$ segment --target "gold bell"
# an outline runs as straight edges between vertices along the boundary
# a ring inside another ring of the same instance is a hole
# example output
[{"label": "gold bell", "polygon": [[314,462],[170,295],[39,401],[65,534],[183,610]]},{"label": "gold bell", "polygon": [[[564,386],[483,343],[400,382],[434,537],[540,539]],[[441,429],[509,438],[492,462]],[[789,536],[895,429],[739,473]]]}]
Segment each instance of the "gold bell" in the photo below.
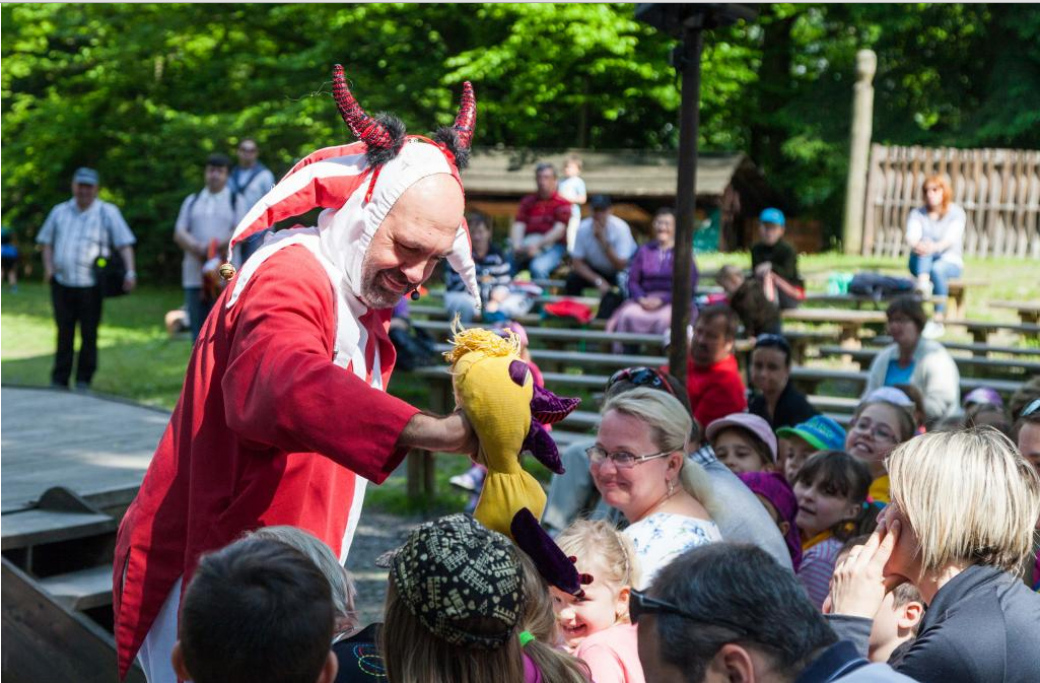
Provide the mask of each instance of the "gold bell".
[{"label": "gold bell", "polygon": [[220,276],[226,281],[232,279],[236,273],[236,269],[231,263],[225,262],[220,265],[218,269]]}]

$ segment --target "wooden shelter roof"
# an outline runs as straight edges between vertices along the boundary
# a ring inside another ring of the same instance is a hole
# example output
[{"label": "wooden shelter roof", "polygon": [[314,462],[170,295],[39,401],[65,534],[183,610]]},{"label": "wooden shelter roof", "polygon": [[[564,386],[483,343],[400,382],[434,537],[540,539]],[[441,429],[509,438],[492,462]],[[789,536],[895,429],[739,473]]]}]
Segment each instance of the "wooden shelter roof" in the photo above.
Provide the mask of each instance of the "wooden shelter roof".
[{"label": "wooden shelter roof", "polygon": [[[678,160],[675,151],[609,150],[597,151],[575,150],[527,150],[488,148],[474,148],[468,168],[461,173],[468,195],[501,196],[520,196],[531,193],[535,189],[534,176],[535,165],[542,162],[552,163],[561,177],[565,159],[571,154],[579,154],[583,163],[582,177],[590,194],[611,194],[616,201],[620,198],[674,198],[676,189]],[[743,154],[702,155],[698,158],[697,177],[697,196],[721,196],[738,171],[753,167],[752,162]]]}]

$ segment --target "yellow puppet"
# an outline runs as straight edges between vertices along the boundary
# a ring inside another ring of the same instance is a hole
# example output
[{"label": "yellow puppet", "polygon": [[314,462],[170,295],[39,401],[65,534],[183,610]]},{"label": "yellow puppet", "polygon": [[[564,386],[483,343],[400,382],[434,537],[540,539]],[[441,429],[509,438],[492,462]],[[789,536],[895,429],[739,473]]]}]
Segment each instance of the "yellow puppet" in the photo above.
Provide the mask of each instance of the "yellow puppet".
[{"label": "yellow puppet", "polygon": [[473,516],[488,528],[511,536],[510,524],[518,511],[527,507],[536,518],[541,517],[547,499],[540,483],[520,466],[520,455],[528,451],[552,471],[562,475],[563,469],[555,443],[543,425],[558,422],[578,406],[579,399],[558,397],[535,384],[528,366],[519,356],[520,347],[518,338],[510,331],[505,338],[493,331],[479,328],[462,330],[456,327],[452,350],[444,354],[451,364],[456,401],[472,424],[480,442],[479,460],[488,467],[488,474]]}]

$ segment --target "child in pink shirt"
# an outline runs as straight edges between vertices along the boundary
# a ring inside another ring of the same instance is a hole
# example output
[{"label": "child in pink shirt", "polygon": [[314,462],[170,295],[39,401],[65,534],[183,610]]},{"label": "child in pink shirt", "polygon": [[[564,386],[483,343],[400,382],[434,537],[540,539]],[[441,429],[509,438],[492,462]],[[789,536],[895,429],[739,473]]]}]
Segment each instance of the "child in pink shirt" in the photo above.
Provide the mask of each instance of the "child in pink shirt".
[{"label": "child in pink shirt", "polygon": [[638,585],[639,573],[636,556],[630,540],[606,522],[579,520],[561,533],[556,540],[561,550],[570,557],[583,577],[583,595],[577,597],[551,587],[557,619],[566,644],[590,669],[592,680],[598,683],[646,683],[638,654],[636,627],[629,622],[628,601],[632,586]]}]

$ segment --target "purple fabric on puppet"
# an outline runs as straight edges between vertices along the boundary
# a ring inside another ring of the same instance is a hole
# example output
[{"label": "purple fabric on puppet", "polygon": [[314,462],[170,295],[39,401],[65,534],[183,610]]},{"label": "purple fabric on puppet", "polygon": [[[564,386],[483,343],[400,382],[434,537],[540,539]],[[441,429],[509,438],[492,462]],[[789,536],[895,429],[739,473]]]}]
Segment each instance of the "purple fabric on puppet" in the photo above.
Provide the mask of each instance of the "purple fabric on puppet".
[{"label": "purple fabric on puppet", "polygon": [[790,525],[785,537],[785,541],[791,556],[793,568],[797,572],[802,559],[802,547],[795,521],[798,505],[792,488],[780,474],[773,472],[744,472],[737,475],[755,494],[768,500],[776,510],[780,517],[781,521],[785,521]]}]

